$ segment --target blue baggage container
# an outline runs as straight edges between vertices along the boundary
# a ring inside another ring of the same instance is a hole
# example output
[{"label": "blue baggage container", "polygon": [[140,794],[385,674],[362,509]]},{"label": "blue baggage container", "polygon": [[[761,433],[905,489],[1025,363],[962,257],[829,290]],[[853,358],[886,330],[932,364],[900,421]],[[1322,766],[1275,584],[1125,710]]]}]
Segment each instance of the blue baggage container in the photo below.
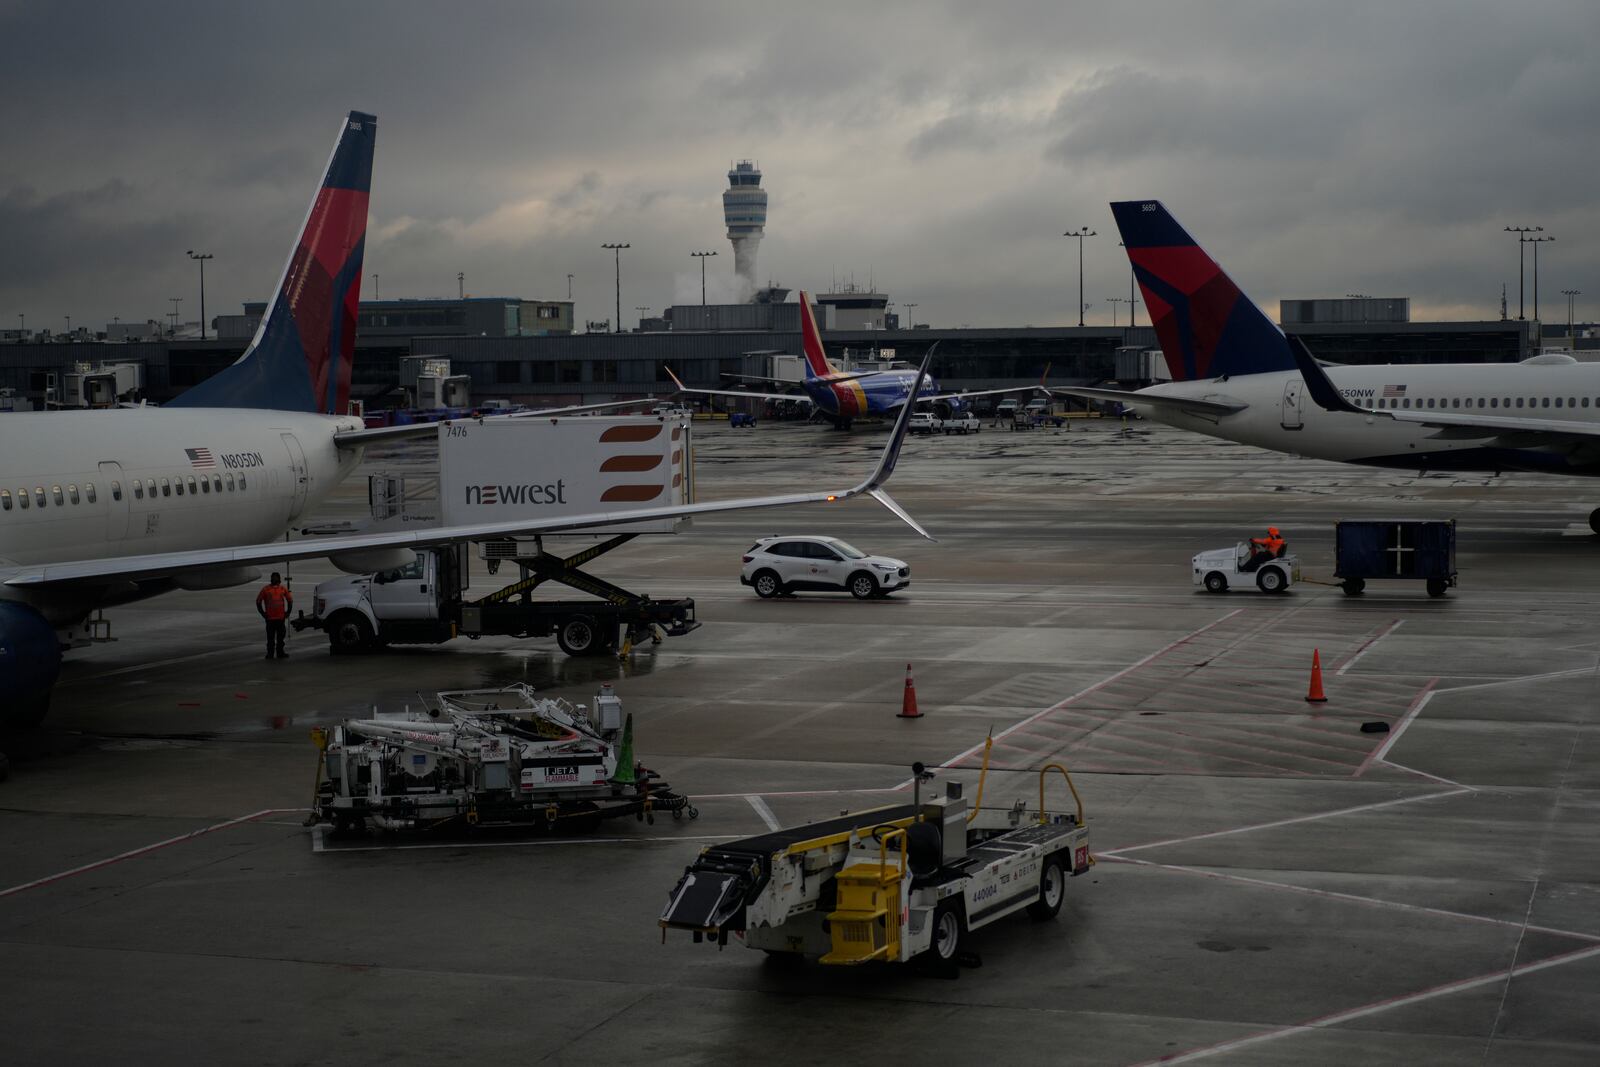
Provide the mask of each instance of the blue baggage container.
[{"label": "blue baggage container", "polygon": [[1339,579],[1347,595],[1360,595],[1369,579],[1424,580],[1429,596],[1442,597],[1448,588],[1456,584],[1456,524],[1453,520],[1347,520],[1336,523],[1335,578]]}]

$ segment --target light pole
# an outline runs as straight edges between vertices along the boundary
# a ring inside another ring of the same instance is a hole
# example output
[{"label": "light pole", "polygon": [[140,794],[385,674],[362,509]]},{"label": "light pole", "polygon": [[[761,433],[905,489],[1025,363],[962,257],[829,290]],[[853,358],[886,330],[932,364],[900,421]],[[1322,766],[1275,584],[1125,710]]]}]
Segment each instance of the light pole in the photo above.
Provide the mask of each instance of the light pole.
[{"label": "light pole", "polygon": [[[1117,326],[1117,305],[1123,303],[1131,303],[1128,299],[1119,297],[1109,297],[1105,300],[1113,306],[1113,327]],[[1130,327],[1131,325],[1131,308],[1130,310]]]},{"label": "light pole", "polygon": [[[1130,306],[1130,327],[1135,326],[1136,310],[1135,294],[1136,282],[1136,273],[1130,258],[1130,295],[1128,299]],[[1126,246],[1125,242],[1119,242],[1118,246],[1126,250]]]},{"label": "light pole", "polygon": [[70,339],[71,333],[71,324],[70,315],[65,315],[66,327],[66,334]]},{"label": "light pole", "polygon": [[464,272],[458,272],[457,276],[458,284],[458,299],[464,300]]},{"label": "light pole", "polygon": [[702,269],[702,307],[706,307],[706,277],[705,273],[706,267],[705,259],[717,255],[717,251],[696,251],[690,253],[691,257],[698,258]]},{"label": "light pole", "polygon": [[205,261],[214,258],[212,254],[206,253],[198,253],[193,250],[188,250],[187,254],[191,260],[199,261],[200,269],[200,321],[202,333],[201,340],[205,341],[206,337],[204,282]]},{"label": "light pole", "polygon": [[1574,324],[1574,299],[1577,295],[1581,295],[1581,290],[1573,289],[1564,289],[1560,292],[1567,297],[1568,309],[1569,341],[1568,346],[1569,350],[1575,349]]},{"label": "light pole", "polygon": [[173,303],[172,320],[172,326],[170,336],[175,338],[179,311],[178,305],[180,304],[183,298],[179,297],[168,298]]},{"label": "light pole", "polygon": [[1542,227],[1507,227],[1503,230],[1518,234],[1519,250],[1519,321],[1524,319],[1523,288],[1523,245],[1527,242],[1526,233],[1542,232]]},{"label": "light pole", "polygon": [[[1369,294],[1359,293],[1346,293],[1345,296],[1348,299],[1365,301],[1372,298]],[[1360,308],[1363,324],[1367,321],[1365,303]]]},{"label": "light pole", "polygon": [[374,302],[380,301],[379,288],[379,273],[373,273],[372,275],[374,282]]},{"label": "light pole", "polygon": [[902,307],[906,309],[906,316],[907,320],[906,329],[911,329],[913,322],[912,310],[921,305],[917,302],[907,302],[902,304]]},{"label": "light pole", "polygon": [[19,343],[25,340],[25,313],[19,313]]},{"label": "light pole", "polygon": [[636,311],[640,317],[640,329],[642,332],[642,321],[644,314],[650,310],[648,306],[635,306]]},{"label": "light pole", "polygon": [[622,332],[620,310],[620,250],[632,247],[630,243],[603,243],[602,249],[614,250],[616,279],[616,325],[615,332]]},{"label": "light pole", "polygon": [[1086,306],[1083,300],[1083,239],[1087,237],[1096,236],[1096,232],[1086,226],[1078,230],[1065,232],[1063,236],[1078,238],[1079,245],[1079,327],[1085,326],[1083,315]]},{"label": "light pole", "polygon": [[574,274],[570,273],[566,274],[567,284],[567,297],[568,301],[572,301]]},{"label": "light pole", "polygon": [[1527,243],[1534,245],[1533,270],[1534,318],[1539,320],[1538,279],[1538,244],[1555,240],[1554,236],[1543,236],[1529,239]]}]

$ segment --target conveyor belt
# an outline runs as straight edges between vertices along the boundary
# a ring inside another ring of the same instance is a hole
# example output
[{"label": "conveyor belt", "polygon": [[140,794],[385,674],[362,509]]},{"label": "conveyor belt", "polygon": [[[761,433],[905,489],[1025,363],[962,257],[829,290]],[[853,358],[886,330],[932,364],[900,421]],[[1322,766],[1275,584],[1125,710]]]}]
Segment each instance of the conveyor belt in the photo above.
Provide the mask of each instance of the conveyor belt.
[{"label": "conveyor belt", "polygon": [[802,842],[840,834],[866,827],[913,819],[919,811],[918,805],[907,804],[849,813],[839,817],[778,830],[762,835],[714,845],[715,851],[757,855],[768,857]]}]

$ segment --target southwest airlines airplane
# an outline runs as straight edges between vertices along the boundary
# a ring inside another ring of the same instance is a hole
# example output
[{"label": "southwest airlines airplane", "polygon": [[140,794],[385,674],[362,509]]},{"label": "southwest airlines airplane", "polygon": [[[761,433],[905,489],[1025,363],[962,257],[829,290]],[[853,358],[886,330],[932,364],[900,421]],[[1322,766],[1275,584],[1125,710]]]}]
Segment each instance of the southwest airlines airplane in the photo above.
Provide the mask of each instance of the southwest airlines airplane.
[{"label": "southwest airlines airplane", "polygon": [[[1519,471],[1588,476],[1600,475],[1600,363],[1579,363],[1564,354],[1542,354],[1516,364],[1321,366],[1298,338],[1289,338],[1267,318],[1156,200],[1110,204],[1173,380],[1133,392],[1098,388],[1054,387],[1052,392],[1120,402],[1156,420],[1204,434],[1307,457],[1410,470]],[[1588,519],[1600,534],[1599,508]]]},{"label": "southwest airlines airplane", "polygon": [[[282,536],[294,521],[311,511],[359,465],[364,444],[412,433],[437,433],[436,425],[368,429],[347,411],[376,125],[374,116],[352,111],[343,123],[323,180],[258,331],[240,360],[164,407],[0,416],[0,725],[27,726],[42,720],[62,662],[62,648],[92,611],[177,589],[212,589],[256,580],[259,565],[323,556],[353,574],[402,565],[422,546],[609,525],[641,519],[826,501],[868,493],[924,535],[928,535],[881,488],[892,471],[909,417],[903,414],[873,473],[853,488],[533,520],[287,541]],[[911,387],[920,387],[926,361]]]},{"label": "southwest airlines airplane", "polygon": [[[935,379],[928,378],[921,390],[911,388],[919,372],[909,369],[895,369],[857,373],[841,371],[826,358],[810,297],[803,289],[799,294],[804,362],[804,378],[799,384],[817,409],[829,417],[839,429],[849,429],[853,417],[895,415],[914,394],[918,403],[945,402],[959,408],[965,398],[999,393],[1032,391],[1032,386],[958,393],[939,393]],[[797,398],[791,393],[773,393],[744,390],[720,390],[688,388],[668,369],[668,373],[680,393],[789,401]],[[794,384],[775,379],[735,376],[773,384]]]}]

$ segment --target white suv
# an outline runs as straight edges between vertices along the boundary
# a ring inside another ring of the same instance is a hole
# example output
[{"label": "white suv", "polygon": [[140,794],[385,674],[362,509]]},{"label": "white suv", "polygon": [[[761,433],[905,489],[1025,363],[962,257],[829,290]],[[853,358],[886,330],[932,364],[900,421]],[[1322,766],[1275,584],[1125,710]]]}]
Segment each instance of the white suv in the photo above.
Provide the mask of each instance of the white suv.
[{"label": "white suv", "polygon": [[815,536],[774,536],[760,539],[743,556],[742,584],[752,586],[760,598],[770,598],[801,590],[849,591],[860,600],[884,595],[909,586],[909,565],[903,561],[886,557],[867,555],[838,538]]}]

